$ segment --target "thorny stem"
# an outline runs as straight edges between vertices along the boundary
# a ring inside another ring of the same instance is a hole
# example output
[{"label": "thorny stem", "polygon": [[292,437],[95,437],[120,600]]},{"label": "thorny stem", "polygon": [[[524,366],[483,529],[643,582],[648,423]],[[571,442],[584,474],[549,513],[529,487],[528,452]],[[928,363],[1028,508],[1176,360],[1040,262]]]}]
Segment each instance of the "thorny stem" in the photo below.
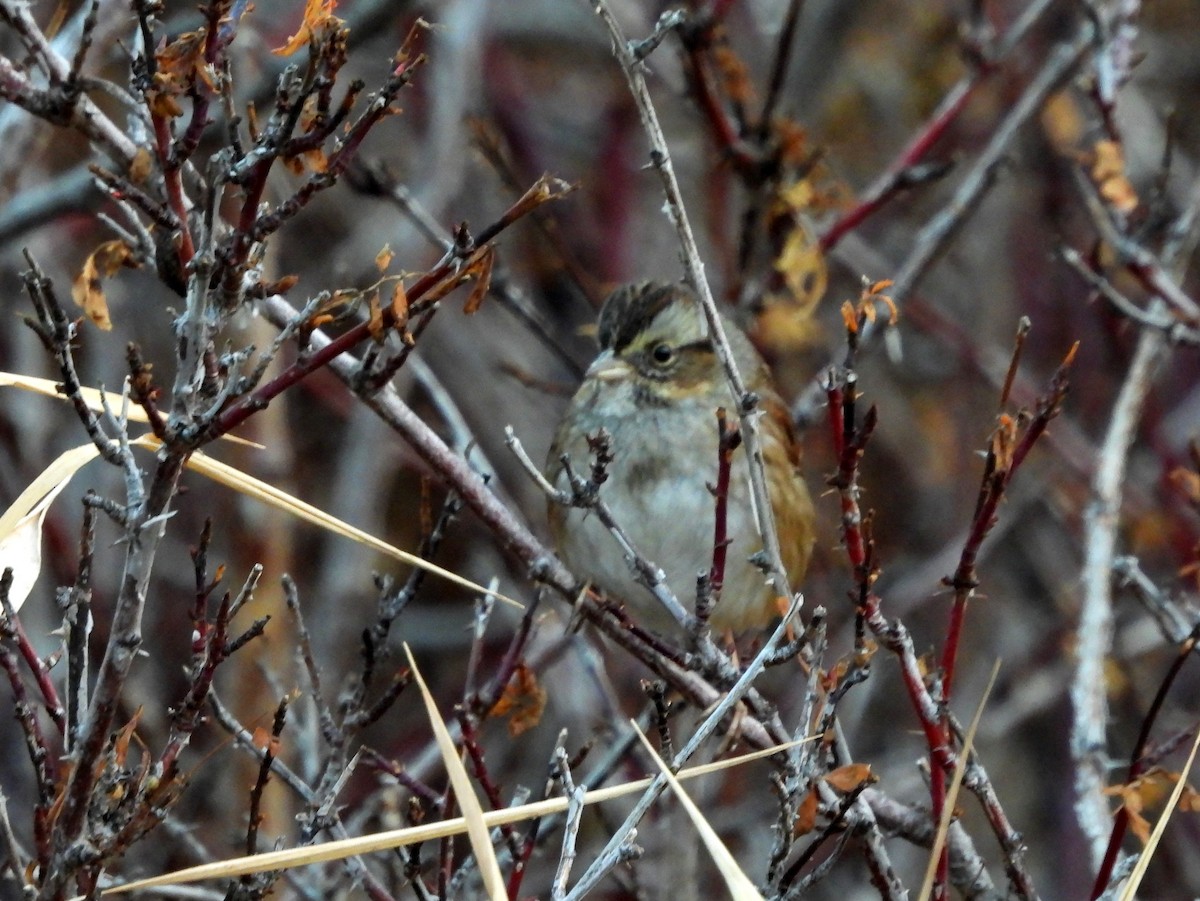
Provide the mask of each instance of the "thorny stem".
[{"label": "thorny stem", "polygon": [[[348,329],[336,338],[302,357],[269,382],[261,386],[248,396],[224,411],[214,420],[208,434],[209,440],[224,435],[267,406],[273,399],[334,359],[370,338],[373,328],[389,329],[397,325],[394,311],[390,306],[381,311],[383,321],[378,326],[369,321],[362,322]],[[458,279],[460,261],[495,238],[499,233],[542,203],[561,197],[566,185],[544,176],[496,221],[473,239],[467,247],[461,248],[415,282],[407,291],[410,309],[427,294],[431,294],[445,282]]]}]

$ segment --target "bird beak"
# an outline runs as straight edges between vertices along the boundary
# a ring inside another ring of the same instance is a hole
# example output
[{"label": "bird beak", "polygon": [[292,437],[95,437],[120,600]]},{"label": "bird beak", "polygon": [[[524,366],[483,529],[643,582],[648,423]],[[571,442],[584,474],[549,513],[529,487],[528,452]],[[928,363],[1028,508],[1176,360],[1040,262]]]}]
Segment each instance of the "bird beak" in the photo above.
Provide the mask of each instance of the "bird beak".
[{"label": "bird beak", "polygon": [[632,375],[632,368],[629,363],[622,359],[614,357],[611,350],[605,350],[594,360],[587,370],[586,379],[590,380],[594,379],[603,382],[609,382],[622,380]]}]

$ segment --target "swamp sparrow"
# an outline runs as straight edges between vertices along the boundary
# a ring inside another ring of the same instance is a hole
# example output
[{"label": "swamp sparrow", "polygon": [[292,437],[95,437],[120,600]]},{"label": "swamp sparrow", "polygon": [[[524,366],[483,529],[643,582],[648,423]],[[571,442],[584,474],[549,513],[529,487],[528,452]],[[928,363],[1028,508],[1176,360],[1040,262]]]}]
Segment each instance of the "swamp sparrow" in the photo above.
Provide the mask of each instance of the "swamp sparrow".
[{"label": "swamp sparrow", "polygon": [[[598,320],[600,351],[562,419],[549,454],[547,476],[560,490],[570,488],[561,457],[566,453],[575,472],[586,475],[591,462],[589,439],[602,429],[610,436],[611,462],[599,493],[636,549],[664,570],[668,587],[688,610],[696,597],[697,575],[711,569],[716,509],[712,486],[717,482],[719,438],[716,409],[736,407],[704,317],[691,289],[681,284],[644,283],[620,288],[607,298]],[[797,469],[799,450],[786,408],[772,387],[766,365],[741,331],[725,320],[725,331],[746,386],[761,398],[760,430],[769,494],[776,519],[783,560],[792,588],[802,580],[812,550],[814,513],[810,495]],[[727,502],[727,549],[723,584],[709,621],[714,629],[737,631],[764,626],[779,612],[778,600],[763,571],[750,559],[764,548],[755,521],[746,454],[740,449],[733,453]],[[618,544],[593,512],[552,502],[548,514],[558,553],[579,577],[633,605],[640,624],[660,627],[670,622],[666,613],[637,582]]]}]

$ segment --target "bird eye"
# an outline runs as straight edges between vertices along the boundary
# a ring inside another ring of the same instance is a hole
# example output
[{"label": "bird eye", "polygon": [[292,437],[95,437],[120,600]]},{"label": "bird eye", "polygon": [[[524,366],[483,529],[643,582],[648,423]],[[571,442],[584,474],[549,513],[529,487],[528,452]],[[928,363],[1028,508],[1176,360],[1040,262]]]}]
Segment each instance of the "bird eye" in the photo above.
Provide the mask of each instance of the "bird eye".
[{"label": "bird eye", "polygon": [[651,347],[650,354],[655,363],[665,365],[671,362],[675,356],[675,351],[673,347],[666,342],[660,342]]}]

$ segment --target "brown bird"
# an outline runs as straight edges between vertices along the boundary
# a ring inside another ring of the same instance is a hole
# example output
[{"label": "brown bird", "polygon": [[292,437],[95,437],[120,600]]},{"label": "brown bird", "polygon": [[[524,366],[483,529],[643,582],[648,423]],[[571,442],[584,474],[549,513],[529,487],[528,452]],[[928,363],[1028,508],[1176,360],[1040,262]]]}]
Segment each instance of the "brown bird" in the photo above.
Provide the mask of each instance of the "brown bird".
[{"label": "brown bird", "polygon": [[[546,476],[560,489],[570,489],[560,456],[567,453],[576,472],[587,473],[590,459],[588,437],[603,429],[611,436],[612,463],[599,493],[637,550],[664,570],[667,584],[687,610],[695,603],[697,574],[711,569],[716,504],[710,486],[717,482],[719,438],[715,410],[736,407],[705,320],[692,290],[683,284],[642,283],[618,289],[608,297],[599,315],[598,336],[601,349],[562,418],[549,454]],[[722,321],[746,387],[758,394],[764,414],[759,422],[768,488],[790,586],[795,590],[804,576],[812,550],[814,511],[809,492],[798,470],[799,449],[785,405],[774,391],[766,365],[744,334],[728,320]],[[746,454],[740,448],[733,455],[727,504],[728,549],[722,590],[709,620],[714,630],[735,632],[767,625],[779,612],[779,601],[760,567],[750,560],[764,548],[755,520]],[[576,574],[631,605],[640,624],[661,628],[671,622],[665,610],[636,581],[617,542],[592,512],[551,502],[548,514],[558,553]]]}]

